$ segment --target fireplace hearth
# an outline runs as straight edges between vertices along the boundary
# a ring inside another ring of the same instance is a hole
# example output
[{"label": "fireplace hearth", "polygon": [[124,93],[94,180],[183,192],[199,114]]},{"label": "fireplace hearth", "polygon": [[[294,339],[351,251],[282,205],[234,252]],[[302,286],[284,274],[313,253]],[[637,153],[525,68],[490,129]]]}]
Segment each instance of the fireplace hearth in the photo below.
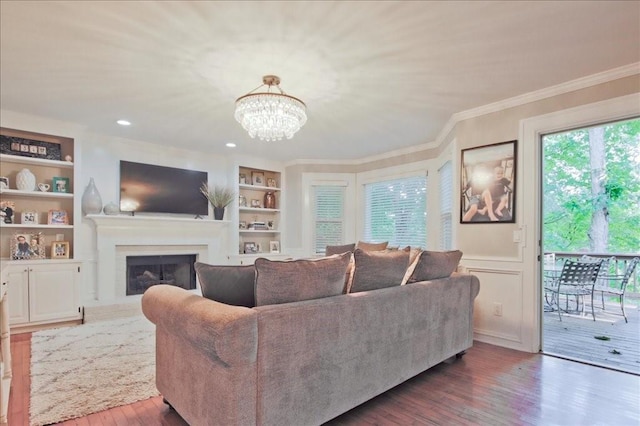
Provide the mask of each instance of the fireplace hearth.
[{"label": "fireplace hearth", "polygon": [[194,266],[196,259],[196,254],[190,254],[186,255],[163,255],[141,256],[126,256],[126,268],[127,272],[126,283],[126,296],[133,295],[143,294],[145,290],[154,285],[161,284],[173,285],[190,290],[196,288],[196,278]]}]

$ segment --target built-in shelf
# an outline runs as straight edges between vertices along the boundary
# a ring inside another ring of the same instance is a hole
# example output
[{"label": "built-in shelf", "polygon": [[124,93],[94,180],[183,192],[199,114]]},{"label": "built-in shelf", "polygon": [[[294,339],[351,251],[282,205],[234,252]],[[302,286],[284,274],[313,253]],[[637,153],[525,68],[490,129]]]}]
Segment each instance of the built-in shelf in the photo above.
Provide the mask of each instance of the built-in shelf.
[{"label": "built-in shelf", "polygon": [[75,166],[73,162],[54,160],[35,158],[23,156],[19,156],[7,154],[0,154],[0,161],[10,163],[16,163],[28,165],[39,165],[52,167],[65,168],[71,169]]},{"label": "built-in shelf", "polygon": [[260,207],[240,207],[239,210],[241,212],[258,212],[262,213],[267,212],[271,212],[273,213],[280,212],[280,209],[258,208]]},{"label": "built-in shelf", "polygon": [[59,225],[37,224],[5,224],[0,224],[0,228],[10,228],[33,229],[72,229],[75,227],[72,225]]},{"label": "built-in shelf", "polygon": [[242,234],[259,233],[278,234],[281,232],[277,230],[258,230],[244,229],[238,231]]},{"label": "built-in shelf", "polygon": [[28,191],[13,189],[0,189],[0,194],[15,196],[26,197],[49,198],[73,198],[75,194],[71,193],[54,192],[34,191]]},{"label": "built-in shelf", "polygon": [[252,190],[261,191],[279,191],[282,189],[274,187],[262,186],[247,184],[239,184],[239,188],[242,189]]}]

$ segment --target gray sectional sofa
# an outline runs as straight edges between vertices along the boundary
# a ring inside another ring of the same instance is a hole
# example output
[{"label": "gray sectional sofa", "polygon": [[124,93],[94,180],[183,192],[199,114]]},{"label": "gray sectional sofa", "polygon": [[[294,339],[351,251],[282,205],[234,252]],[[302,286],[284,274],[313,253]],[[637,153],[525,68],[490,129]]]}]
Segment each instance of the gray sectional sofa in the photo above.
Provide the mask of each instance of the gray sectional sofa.
[{"label": "gray sectional sofa", "polygon": [[[253,307],[235,306],[202,297],[177,287],[158,285],[147,290],[142,299],[143,312],[156,326],[156,386],[167,402],[191,425],[319,425],[347,411],[472,346],[474,300],[479,291],[479,282],[476,276],[454,273],[448,277],[325,297],[314,296],[308,300],[261,305]],[[260,286],[259,280],[263,266],[257,262],[256,287]],[[310,273],[307,277],[323,276],[323,273]]]}]

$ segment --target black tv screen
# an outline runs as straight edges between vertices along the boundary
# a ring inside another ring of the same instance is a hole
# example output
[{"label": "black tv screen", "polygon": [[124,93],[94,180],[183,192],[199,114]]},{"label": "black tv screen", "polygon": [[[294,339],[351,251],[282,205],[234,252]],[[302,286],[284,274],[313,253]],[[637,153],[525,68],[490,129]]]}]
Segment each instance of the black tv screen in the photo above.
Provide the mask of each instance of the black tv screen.
[{"label": "black tv screen", "polygon": [[199,192],[203,182],[208,182],[208,173],[204,172],[124,161],[120,161],[120,210],[128,212],[170,213],[200,215],[208,215],[208,200]]}]

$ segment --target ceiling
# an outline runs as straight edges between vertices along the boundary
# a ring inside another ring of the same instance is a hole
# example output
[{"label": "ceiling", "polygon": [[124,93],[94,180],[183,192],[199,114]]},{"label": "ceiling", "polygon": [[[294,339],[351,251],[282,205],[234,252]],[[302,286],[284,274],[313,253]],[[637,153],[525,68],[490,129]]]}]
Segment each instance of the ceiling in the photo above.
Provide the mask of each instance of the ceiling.
[{"label": "ceiling", "polygon": [[[253,155],[283,161],[299,159],[355,160],[434,141],[452,114],[640,61],[640,1],[515,1],[511,2],[481,1],[462,2],[444,1],[272,2],[226,1],[98,2],[0,1],[0,108],[82,124],[89,132],[221,154]],[[307,103],[308,122],[292,139],[274,142],[253,141],[233,118],[235,99],[259,86],[265,73],[281,76],[283,91]],[[114,124],[117,119],[127,119],[134,124],[126,128]],[[225,142],[236,142],[237,149],[225,148]]]}]

